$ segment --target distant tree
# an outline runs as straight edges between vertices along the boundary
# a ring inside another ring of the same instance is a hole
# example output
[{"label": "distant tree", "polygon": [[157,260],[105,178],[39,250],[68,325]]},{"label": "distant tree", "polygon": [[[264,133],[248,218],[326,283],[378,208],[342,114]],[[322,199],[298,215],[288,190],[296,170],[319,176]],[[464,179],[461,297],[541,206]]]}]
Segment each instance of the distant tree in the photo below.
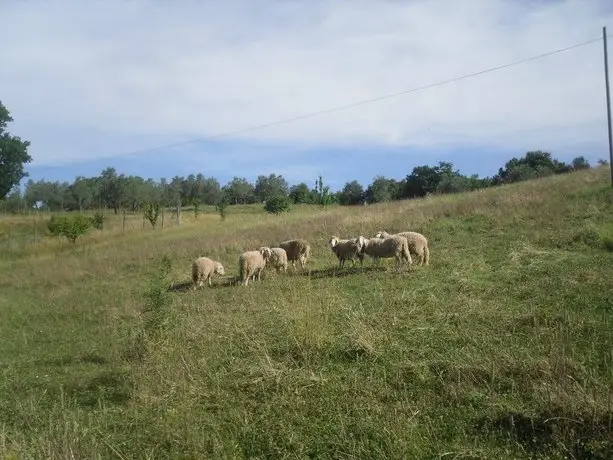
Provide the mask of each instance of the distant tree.
[{"label": "distant tree", "polygon": [[365,193],[366,198],[368,202],[373,203],[384,202],[391,201],[397,194],[397,182],[393,179],[389,179],[382,176],[376,176],[373,181],[368,187]]},{"label": "distant tree", "polygon": [[81,176],[78,176],[73,183],[69,187],[70,192],[81,213],[86,208],[90,206],[94,197],[94,190],[91,184],[91,180]]},{"label": "distant tree", "polygon": [[290,188],[289,196],[293,203],[298,204],[302,203],[305,204],[312,203],[312,195],[310,189],[306,183],[302,182],[301,184],[295,185]]},{"label": "distant tree", "polygon": [[23,178],[29,176],[24,170],[24,164],[29,163],[33,160],[27,150],[30,145],[30,141],[22,141],[20,137],[11,135],[6,130],[7,124],[14,121],[6,107],[0,102],[0,200],[5,198],[13,188],[14,186],[18,185]]},{"label": "distant tree", "polygon": [[598,165],[603,166],[605,166],[609,164],[609,161],[601,158],[597,160]]},{"label": "distant tree", "polygon": [[257,178],[254,191],[257,198],[262,202],[266,201],[273,196],[287,196],[289,193],[289,187],[287,181],[280,175],[270,174],[268,177],[261,175]]},{"label": "distant tree", "polygon": [[230,183],[226,184],[223,188],[224,194],[228,199],[228,203],[239,204],[244,204],[253,203],[255,200],[255,195],[254,186],[244,178],[234,177]]},{"label": "distant tree", "polygon": [[574,170],[589,169],[590,165],[587,159],[586,159],[582,156],[581,156],[574,158],[572,161],[572,167]]},{"label": "distant tree", "polygon": [[113,209],[115,214],[117,214],[122,205],[122,201],[124,197],[124,191],[126,183],[124,175],[118,176],[114,167],[107,167],[102,172],[99,179],[100,187],[100,195],[103,202],[106,206]]},{"label": "distant tree", "polygon": [[346,183],[343,188],[340,192],[338,197],[340,204],[345,205],[354,205],[363,204],[365,197],[365,193],[363,187],[357,180],[355,180]]},{"label": "distant tree", "polygon": [[506,163],[504,168],[500,168],[495,180],[496,183],[510,183],[557,174],[561,174],[566,173],[572,170],[572,166],[553,158],[550,153],[538,150],[539,151],[529,151],[521,158],[513,158]]},{"label": "distant tree", "polygon": [[330,186],[324,185],[322,176],[320,175],[316,181],[314,192],[314,202],[324,207],[333,203],[335,198],[330,192]]}]

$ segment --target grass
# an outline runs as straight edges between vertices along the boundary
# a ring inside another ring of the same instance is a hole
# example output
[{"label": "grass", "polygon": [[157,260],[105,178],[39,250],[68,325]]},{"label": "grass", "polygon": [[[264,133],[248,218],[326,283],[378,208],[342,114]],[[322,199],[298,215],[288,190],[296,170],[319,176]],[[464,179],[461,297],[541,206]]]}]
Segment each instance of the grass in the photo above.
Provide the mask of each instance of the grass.
[{"label": "grass", "polygon": [[[271,217],[255,206],[229,214],[224,223],[211,211],[195,220],[185,211],[182,224],[154,230],[140,226],[95,231],[71,245],[53,238],[24,239],[0,257],[0,458],[396,458],[400,459],[459,458],[613,458],[613,286],[613,196],[606,167],[470,193],[354,208],[299,207],[289,214]],[[371,236],[379,229],[422,231],[430,241],[431,265],[394,273],[392,259],[375,269],[367,259],[363,267],[336,269],[336,260],[325,244],[330,236]],[[265,273],[261,282],[243,288],[229,282],[237,272],[240,252],[293,237],[305,237],[313,244],[309,275]],[[228,276],[197,292],[188,289],[191,260],[203,253],[223,262]],[[31,235],[32,218],[0,218],[0,226],[12,225],[14,234]]]}]

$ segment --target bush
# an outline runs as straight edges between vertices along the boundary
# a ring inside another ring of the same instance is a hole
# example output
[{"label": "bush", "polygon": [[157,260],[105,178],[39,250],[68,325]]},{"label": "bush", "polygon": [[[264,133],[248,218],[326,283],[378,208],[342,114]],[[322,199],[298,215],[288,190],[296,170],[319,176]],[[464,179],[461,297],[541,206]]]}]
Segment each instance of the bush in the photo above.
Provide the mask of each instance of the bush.
[{"label": "bush", "polygon": [[151,224],[153,229],[155,229],[160,212],[161,208],[160,203],[155,202],[149,202],[146,206],[144,210],[144,216]]},{"label": "bush", "polygon": [[289,197],[283,196],[273,196],[267,200],[263,208],[269,213],[275,214],[279,214],[283,212],[286,212],[290,210],[290,201]]},{"label": "bush", "polygon": [[55,236],[65,236],[71,243],[75,244],[78,237],[87,233],[91,224],[91,220],[87,217],[81,214],[77,214],[70,216],[52,216],[47,225],[50,233]]},{"label": "bush", "polygon": [[105,218],[104,214],[100,212],[95,212],[93,216],[91,218],[91,225],[95,228],[99,230],[103,230],[103,225]]}]

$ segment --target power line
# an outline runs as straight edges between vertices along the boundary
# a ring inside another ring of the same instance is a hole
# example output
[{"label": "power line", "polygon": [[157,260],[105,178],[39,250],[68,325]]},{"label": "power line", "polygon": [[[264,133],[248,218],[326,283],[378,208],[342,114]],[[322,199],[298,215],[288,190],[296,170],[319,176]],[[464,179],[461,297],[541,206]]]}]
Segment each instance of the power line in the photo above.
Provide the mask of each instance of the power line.
[{"label": "power line", "polygon": [[[293,122],[368,104],[433,88],[492,72],[515,66],[547,57],[598,42],[603,40],[603,37],[594,39],[526,58],[498,66],[436,82],[417,87],[348,104],[305,114],[293,117],[286,118],[263,124],[234,130],[223,133],[201,137],[196,139],[168,144],[156,147],[141,149],[110,156],[104,159],[116,158],[167,149],[212,140]],[[89,163],[96,160],[86,160],[82,161],[76,161],[62,165],[38,168],[40,170],[54,169],[64,167],[70,165]]]}]

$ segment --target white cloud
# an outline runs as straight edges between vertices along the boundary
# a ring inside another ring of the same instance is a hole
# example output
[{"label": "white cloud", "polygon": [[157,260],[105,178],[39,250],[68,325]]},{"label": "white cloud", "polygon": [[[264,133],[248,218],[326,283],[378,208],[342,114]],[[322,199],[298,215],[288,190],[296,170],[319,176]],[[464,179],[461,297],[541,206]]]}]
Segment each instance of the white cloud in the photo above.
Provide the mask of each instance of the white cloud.
[{"label": "white cloud", "polygon": [[[186,139],[223,133],[392,93],[492,67],[601,36],[601,26],[609,23],[613,35],[613,11],[607,0],[529,1],[520,2],[506,0],[352,1],[330,0],[177,2],[108,0],[104,2],[16,0],[0,4],[4,35],[11,38],[11,46],[0,47],[0,97],[18,123],[101,130],[111,136],[115,133]],[[485,145],[519,149],[568,147],[606,139],[602,43],[597,43],[519,66],[372,104],[228,137],[303,146],[364,145],[380,146],[401,145],[424,147]],[[73,151],[69,141],[61,152],[36,147],[36,132],[30,133],[37,165],[83,154],[83,150]],[[94,148],[89,155],[103,155]]]}]

